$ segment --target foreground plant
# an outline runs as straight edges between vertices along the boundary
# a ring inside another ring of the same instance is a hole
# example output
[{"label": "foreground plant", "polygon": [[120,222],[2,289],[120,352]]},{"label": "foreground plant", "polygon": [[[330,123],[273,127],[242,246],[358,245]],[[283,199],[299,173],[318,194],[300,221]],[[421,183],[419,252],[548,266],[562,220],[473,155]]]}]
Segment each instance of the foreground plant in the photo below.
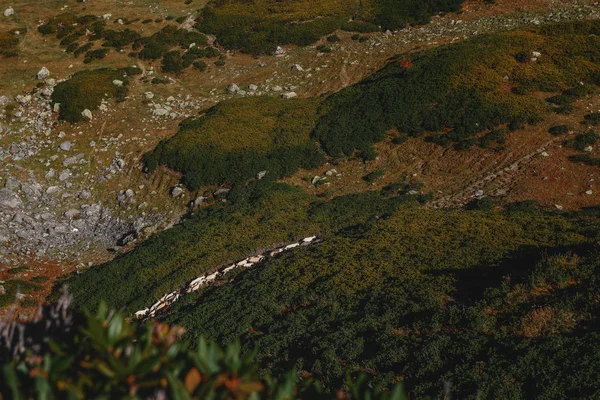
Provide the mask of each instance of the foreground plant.
[{"label": "foreground plant", "polygon": [[0,399],[50,399],[59,398],[80,399],[89,398],[114,399],[276,399],[319,398],[404,399],[400,385],[390,392],[373,390],[363,376],[334,395],[326,393],[317,382],[308,381],[298,384],[296,371],[292,371],[281,377],[260,376],[253,355],[241,356],[239,342],[232,343],[225,350],[201,338],[196,349],[191,349],[188,342],[182,339],[184,328],[159,323],[139,324],[128,320],[123,313],[111,311],[102,303],[96,315],[88,314],[84,322],[68,310],[72,298],[65,291],[59,301],[52,306],[41,308],[36,318],[29,323],[21,324],[9,319],[0,324],[0,359],[2,363],[0,385]]}]

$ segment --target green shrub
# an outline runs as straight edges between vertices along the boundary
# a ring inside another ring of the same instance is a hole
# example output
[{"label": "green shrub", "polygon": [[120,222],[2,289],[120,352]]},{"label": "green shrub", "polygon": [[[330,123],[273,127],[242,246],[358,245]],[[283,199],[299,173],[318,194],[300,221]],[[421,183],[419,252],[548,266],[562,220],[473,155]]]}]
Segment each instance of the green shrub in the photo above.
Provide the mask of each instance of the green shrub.
[{"label": "green shrub", "polygon": [[592,131],[590,131],[583,134],[579,134],[575,136],[575,138],[567,140],[564,143],[565,146],[570,147],[577,150],[583,151],[587,147],[596,144],[600,137],[599,138],[598,134]]},{"label": "green shrub", "polygon": [[193,63],[194,70],[195,69],[201,72],[205,71],[207,69],[207,65],[205,62],[201,61],[197,61]]},{"label": "green shrub", "polygon": [[178,74],[182,72],[184,65],[182,57],[179,51],[175,50],[167,53],[163,56],[162,63],[162,71],[166,73],[176,73]]},{"label": "green shrub", "polygon": [[[381,30],[376,24],[360,21],[349,21],[351,22],[344,23],[341,27],[342,30],[352,32],[366,33],[377,32]],[[358,36],[357,38],[352,40],[358,40]]]},{"label": "green shrub", "polygon": [[584,122],[590,125],[598,125],[596,124],[600,123],[600,114],[599,112],[595,112],[595,113],[586,114],[584,117]]},{"label": "green shrub", "polygon": [[[76,122],[83,121],[84,117],[81,114],[85,109],[94,110],[99,107],[103,98],[112,98],[123,97],[126,93],[127,76],[140,72],[138,68],[133,68],[116,70],[115,69],[104,69],[82,71],[75,74],[69,79],[60,83],[56,86],[52,96],[52,104],[60,103],[60,109],[59,119],[65,120],[71,122]],[[118,87],[111,82],[116,79],[124,81],[125,85],[122,87]]]},{"label": "green shrub", "polygon": [[380,170],[376,170],[364,176],[363,179],[364,180],[369,183],[372,183],[381,178],[384,177],[385,173],[384,171]]},{"label": "green shrub", "polygon": [[327,37],[327,41],[332,43],[335,42],[339,42],[341,39],[336,35],[331,35]]},{"label": "green shrub", "polygon": [[548,130],[550,134],[556,136],[560,136],[568,133],[569,131],[569,127],[566,125],[557,125],[559,126],[554,126],[550,128]]},{"label": "green shrub", "polygon": [[105,58],[106,54],[110,51],[107,49],[102,48],[104,49],[100,49],[92,50],[87,52],[84,59],[84,63],[91,63],[92,61]]},{"label": "green shrub", "polygon": [[[104,304],[95,315],[89,313],[81,326],[74,325],[72,321],[82,319],[59,306],[45,309],[42,318],[25,325],[12,322],[3,323],[6,332],[20,332],[30,340],[20,345],[11,333],[5,336],[17,342],[5,344],[2,353],[8,353],[11,346],[17,348],[21,357],[9,359],[5,356],[1,367],[0,396],[8,398],[138,398],[167,397],[177,399],[206,398],[219,399],[310,399],[316,396],[320,399],[335,399],[348,390],[348,396],[378,400],[406,400],[401,384],[397,385],[390,391],[374,388],[365,375],[353,380],[349,380],[343,390],[324,391],[321,386],[310,381],[297,383],[298,375],[294,370],[277,377],[260,375],[253,354],[243,354],[238,340],[223,349],[203,338],[198,341],[195,350],[182,338],[183,328],[157,323],[152,324],[129,322],[121,312],[108,311]],[[79,328],[78,332],[69,331],[67,335],[61,335],[56,326],[53,330],[48,328],[57,318],[70,329]]]},{"label": "green shrub", "polygon": [[246,180],[263,170],[268,170],[272,176],[288,176],[300,168],[311,168],[320,165],[323,159],[319,148],[308,137],[315,121],[317,101],[312,100],[288,101],[262,97],[223,102],[209,110],[205,116],[183,124],[178,134],[173,138],[160,144],[155,150],[143,157],[147,166],[151,171],[159,164],[164,164],[183,173],[183,181],[193,189],[210,184],[232,183]]},{"label": "green shrub", "polygon": [[594,166],[600,166],[600,158],[596,157],[591,157],[590,155],[586,154],[579,154],[568,157],[570,158],[568,159],[573,162],[580,163],[587,165]]},{"label": "green shrub", "polygon": [[[541,121],[550,109],[534,92],[550,90],[549,82],[555,82],[551,87],[569,88],[556,100],[563,104],[553,109],[558,112],[570,112],[573,108],[567,101],[590,92],[590,86],[575,85],[591,75],[597,66],[592,66],[600,57],[599,47],[586,40],[584,32],[574,37],[534,30],[480,36],[461,43],[396,57],[386,67],[360,82],[329,97],[324,104],[319,122],[313,134],[328,154],[335,157],[364,153],[375,143],[388,137],[388,130],[395,128],[409,136],[419,136],[426,132],[448,132],[429,135],[427,140],[445,146],[455,144],[460,149],[467,149],[476,144],[487,146],[494,142],[502,144],[505,134],[495,136],[495,129],[504,124],[513,130]],[[531,69],[533,64],[519,64],[511,55],[535,39],[542,51],[556,54],[551,58],[544,58],[544,68]],[[518,95],[504,90],[504,74],[513,73],[515,82],[527,90]],[[474,140],[477,135],[487,130],[494,131],[493,135]],[[573,61],[573,57],[587,60],[588,64]],[[480,76],[477,80],[465,79],[472,74]],[[577,47],[567,44],[577,40]]]}]

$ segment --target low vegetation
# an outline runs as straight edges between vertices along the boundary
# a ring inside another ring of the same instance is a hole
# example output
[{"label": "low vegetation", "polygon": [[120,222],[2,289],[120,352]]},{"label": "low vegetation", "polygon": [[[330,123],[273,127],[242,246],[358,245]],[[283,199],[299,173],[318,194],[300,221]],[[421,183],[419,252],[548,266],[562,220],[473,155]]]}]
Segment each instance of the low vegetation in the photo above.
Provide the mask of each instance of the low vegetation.
[{"label": "low vegetation", "polygon": [[[588,300],[596,291],[597,257],[593,245],[600,237],[597,209],[573,214],[547,212],[531,204],[515,204],[500,212],[488,207],[470,207],[469,211],[415,209],[421,197],[418,185],[394,184],[381,191],[340,197],[329,201],[319,201],[298,189],[263,179],[235,186],[226,200],[201,209],[180,225],[154,236],[135,250],[103,266],[89,269],[70,281],[77,308],[96,309],[103,299],[130,312],[150,306],[157,298],[210,269],[306,235],[320,235],[322,243],[286,253],[251,270],[243,271],[174,304],[163,321],[185,327],[191,344],[203,335],[223,345],[240,337],[243,355],[257,348],[257,359],[264,373],[280,374],[293,368],[330,389],[343,385],[347,374],[369,371],[373,384],[388,386],[401,379],[416,397],[441,395],[447,383],[460,398],[490,397],[529,398],[555,397],[564,391],[584,398],[592,389],[600,356],[588,350],[599,345],[595,327],[596,303]],[[586,359],[575,364],[567,363],[572,354],[586,354]],[[551,380],[538,380],[540,367]]]},{"label": "low vegetation", "polygon": [[[131,68],[115,69],[111,69],[107,68],[103,69],[83,71],[76,73],[69,79],[58,84],[55,88],[52,97],[52,104],[60,103],[60,111],[59,118],[71,122],[77,122],[86,120],[82,113],[85,109],[96,110],[100,105],[103,99],[109,99],[114,98],[118,101],[122,101],[128,92],[127,86],[129,82],[130,77],[141,73],[141,69],[132,67]],[[118,80],[122,82],[122,86],[116,85],[113,81]]]},{"label": "low vegetation", "polygon": [[225,204],[216,197],[208,200],[212,205],[202,208],[178,225],[145,241],[135,250],[99,267],[90,269],[69,279],[68,284],[75,298],[77,308],[95,310],[104,298],[111,307],[125,307],[130,313],[145,308],[163,295],[183,286],[187,282],[220,265],[224,265],[288,242],[308,236],[323,235],[359,223],[364,223],[378,215],[384,215],[396,209],[401,203],[418,204],[420,197],[406,194],[397,188],[383,194],[372,192],[362,195],[345,196],[330,202],[322,202],[300,190],[265,178],[250,183],[237,185],[228,193]]},{"label": "low vegetation", "polygon": [[597,388],[599,353],[594,350],[600,344],[596,326],[597,302],[590,301],[597,291],[598,256],[592,245],[600,233],[596,219],[552,215],[526,207],[520,211],[445,211],[400,209],[377,220],[348,226],[316,246],[300,249],[268,261],[261,267],[240,273],[227,285],[207,289],[176,303],[164,320],[187,327],[189,339],[202,334],[224,344],[239,336],[246,351],[255,348],[263,370],[278,373],[292,367],[332,388],[340,384],[346,374],[369,370],[375,383],[387,385],[402,379],[412,398],[440,398],[448,384],[456,398],[555,398],[564,395],[591,399]]},{"label": "low vegetation", "polygon": [[[197,24],[197,30],[217,36],[218,43],[228,49],[235,49],[254,54],[273,53],[278,45],[293,44],[302,46],[311,44],[339,29],[364,33],[390,29],[399,29],[411,24],[427,24],[431,15],[441,12],[458,11],[464,0],[373,0],[363,1],[351,0],[314,2],[307,0],[302,0],[291,3],[272,0],[264,0],[249,2],[238,0],[232,1],[214,0],[202,11],[201,17]],[[354,18],[350,23],[348,18]]]},{"label": "low vegetation", "polygon": [[[99,17],[89,15],[77,17],[69,13],[65,13],[52,18],[38,28],[39,32],[46,35],[55,34],[67,52],[72,52],[76,57],[85,52],[84,62],[89,63],[105,57],[112,48],[119,51],[127,48],[133,50],[129,54],[142,59],[153,60],[162,59],[163,72],[179,73],[200,58],[210,58],[219,56],[220,52],[212,47],[206,46],[207,42],[206,36],[200,32],[181,29],[173,25],[167,25],[151,36],[144,37],[134,30],[127,28],[120,30],[106,29],[107,22]],[[94,48],[94,43],[103,40],[100,48]],[[128,21],[124,24],[132,23],[136,21]]]},{"label": "low vegetation", "polygon": [[[291,371],[280,376],[260,375],[252,354],[241,355],[239,342],[234,342],[223,349],[201,338],[196,344],[195,349],[191,349],[188,342],[181,339],[184,329],[159,323],[139,324],[128,321],[122,313],[110,311],[102,304],[96,315],[88,314],[86,318],[67,309],[68,301],[63,296],[57,305],[45,308],[41,316],[26,325],[4,320],[0,325],[3,334],[0,340],[0,397],[14,399],[84,398],[137,399],[160,398],[187,399],[197,398],[224,399],[330,399],[339,398],[337,391],[325,391],[319,384],[309,380],[298,383],[296,371]],[[351,377],[339,392],[349,397],[388,400],[406,400],[401,384],[390,391],[372,387],[364,375]]]},{"label": "low vegetation", "polygon": [[161,163],[183,173],[183,181],[191,188],[196,189],[206,185],[242,182],[263,171],[274,177],[289,176],[300,168],[313,168],[323,163],[323,156],[318,146],[310,138],[310,133],[316,120],[318,100],[286,100],[267,97],[257,97],[223,102],[212,108],[202,117],[183,122],[177,135],[159,144],[156,149],[143,158],[150,171],[154,170]]},{"label": "low vegetation", "polygon": [[[559,112],[569,112],[564,107],[582,96],[593,92],[597,74],[600,69],[597,38],[593,34],[600,26],[597,20],[556,25],[544,28],[481,36],[461,43],[398,57],[381,70],[359,83],[329,97],[320,112],[322,116],[314,132],[326,152],[332,156],[351,155],[355,152],[369,154],[372,144],[387,138],[391,129],[412,136],[426,135],[427,140],[443,145],[455,145],[460,149],[467,149],[474,145],[490,146],[505,139],[505,134],[498,128],[519,129],[526,123],[538,123],[554,107],[562,107]],[[562,95],[550,97],[547,102],[540,98],[539,93],[552,93],[563,90]],[[527,53],[527,59],[519,62],[517,54]],[[581,80],[590,82],[586,85],[580,85]],[[533,57],[534,52],[542,54],[538,57]]]}]

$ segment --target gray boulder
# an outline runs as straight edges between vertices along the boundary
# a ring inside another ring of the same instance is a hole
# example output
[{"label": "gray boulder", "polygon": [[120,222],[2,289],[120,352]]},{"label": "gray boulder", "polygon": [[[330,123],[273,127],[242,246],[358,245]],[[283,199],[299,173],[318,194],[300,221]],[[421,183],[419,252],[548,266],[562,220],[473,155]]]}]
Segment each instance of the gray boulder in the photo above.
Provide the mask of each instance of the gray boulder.
[{"label": "gray boulder", "polygon": [[50,72],[45,66],[41,68],[41,69],[37,74],[37,78],[41,80],[47,79],[50,75]]},{"label": "gray boulder", "polygon": [[11,190],[7,188],[0,188],[0,207],[5,207],[13,209],[22,206],[22,202],[18,195]]}]

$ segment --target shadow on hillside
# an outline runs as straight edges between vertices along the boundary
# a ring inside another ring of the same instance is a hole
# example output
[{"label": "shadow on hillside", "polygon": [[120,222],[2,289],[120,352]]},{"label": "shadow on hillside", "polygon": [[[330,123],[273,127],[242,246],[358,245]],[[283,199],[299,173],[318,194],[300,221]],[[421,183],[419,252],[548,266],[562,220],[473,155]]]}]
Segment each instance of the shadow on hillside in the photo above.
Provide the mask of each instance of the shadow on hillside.
[{"label": "shadow on hillside", "polygon": [[525,281],[538,263],[551,256],[568,253],[585,254],[592,250],[594,245],[590,243],[580,245],[545,248],[530,246],[525,246],[510,253],[497,266],[483,265],[472,268],[457,270],[432,270],[428,272],[435,276],[453,276],[456,280],[455,286],[457,290],[451,295],[455,300],[462,303],[471,303],[481,299],[486,289],[499,286],[504,279],[509,279],[513,283],[521,283]]}]

